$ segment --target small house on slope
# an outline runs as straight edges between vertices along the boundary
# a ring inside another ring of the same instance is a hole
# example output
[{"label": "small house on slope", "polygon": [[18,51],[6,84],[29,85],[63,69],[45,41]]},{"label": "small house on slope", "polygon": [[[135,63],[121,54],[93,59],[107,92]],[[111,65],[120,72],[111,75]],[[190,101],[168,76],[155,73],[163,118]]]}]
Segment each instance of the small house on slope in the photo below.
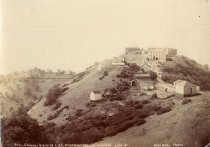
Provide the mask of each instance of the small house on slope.
[{"label": "small house on slope", "polygon": [[144,63],[140,65],[140,68],[144,70],[145,71],[150,71],[151,69],[151,65],[148,64],[148,63]]},{"label": "small house on slope", "polygon": [[125,61],[124,57],[120,58],[114,57],[112,63],[112,65],[124,66],[125,65]]},{"label": "small house on slope", "polygon": [[140,89],[146,91],[153,90],[155,89],[155,85],[153,80],[151,79],[151,75],[147,73],[138,73],[134,74],[134,77],[133,77],[138,85],[140,86]]},{"label": "small house on slope", "polygon": [[134,78],[145,79],[151,79],[151,78],[150,74],[146,73],[136,73],[135,75],[134,73]]},{"label": "small house on slope", "polygon": [[176,95],[183,97],[187,96],[191,96],[196,95],[196,85],[193,84],[187,81],[182,80],[178,80],[173,83],[174,85],[174,90]]},{"label": "small house on slope", "polygon": [[102,99],[102,95],[100,91],[92,91],[90,94],[90,101],[97,101]]}]

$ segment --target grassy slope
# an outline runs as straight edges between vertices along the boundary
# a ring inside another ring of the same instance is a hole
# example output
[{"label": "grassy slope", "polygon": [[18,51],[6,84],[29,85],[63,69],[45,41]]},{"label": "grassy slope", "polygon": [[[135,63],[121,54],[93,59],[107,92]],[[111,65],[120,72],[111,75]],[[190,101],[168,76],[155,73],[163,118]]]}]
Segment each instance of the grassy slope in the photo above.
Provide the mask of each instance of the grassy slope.
[{"label": "grassy slope", "polygon": [[71,78],[75,75],[57,75],[54,73],[50,73],[43,71],[39,69],[33,69],[19,73],[16,73],[0,77],[0,83],[1,91],[0,89],[1,105],[1,112],[3,116],[8,116],[11,114],[11,110],[14,111],[22,104],[26,106],[30,103],[36,101],[36,99],[40,97],[53,85],[66,82],[68,80],[66,79],[36,79],[40,77],[43,78],[48,78],[46,77],[53,78],[60,77],[62,76],[66,78]]},{"label": "grassy slope", "polygon": [[[73,113],[79,108],[82,109],[86,109],[86,103],[89,102],[89,95],[91,91],[95,90],[99,90],[103,92],[104,89],[107,88],[113,87],[116,83],[111,80],[116,80],[116,76],[122,68],[123,67],[117,66],[112,66],[110,60],[109,60],[102,62],[102,71],[97,71],[97,66],[95,65],[90,68],[82,78],[80,81],[73,83],[68,86],[69,89],[64,93],[64,95],[59,98],[59,100],[62,104],[61,108],[67,105],[69,106],[69,109],[64,109],[64,110],[57,118],[52,120],[52,122],[54,122],[59,125],[65,124],[66,122],[66,118]],[[31,116],[31,117],[36,119],[41,123],[45,121],[46,121],[48,116],[55,113],[57,111],[53,111],[52,108],[54,106],[43,106],[45,99],[45,98],[38,103],[28,112]],[[99,76],[100,78],[103,74],[103,71],[108,71],[109,75],[104,78],[103,80],[99,80]],[[73,81],[71,80],[68,82],[70,83]],[[42,114],[42,116],[39,115]]]}]

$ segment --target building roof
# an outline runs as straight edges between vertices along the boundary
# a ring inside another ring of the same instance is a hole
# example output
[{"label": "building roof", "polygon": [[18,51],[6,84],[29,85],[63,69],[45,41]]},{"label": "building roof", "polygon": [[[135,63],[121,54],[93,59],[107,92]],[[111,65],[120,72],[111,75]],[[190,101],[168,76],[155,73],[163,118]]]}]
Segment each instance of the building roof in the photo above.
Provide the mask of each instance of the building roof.
[{"label": "building roof", "polygon": [[137,78],[151,78],[150,74],[146,74],[138,73],[133,75]]},{"label": "building roof", "polygon": [[149,67],[151,67],[151,65],[149,65],[149,64],[144,62],[144,63],[140,65],[140,67],[145,66],[145,65]]},{"label": "building roof", "polygon": [[140,79],[142,80],[137,79],[136,81],[138,82],[140,86],[154,86],[154,81],[153,81],[149,79],[145,80],[147,79],[144,80]]},{"label": "building roof", "polygon": [[183,80],[178,80],[173,83],[180,86],[197,86],[187,81]]},{"label": "building roof", "polygon": [[95,94],[100,94],[102,92],[98,91],[91,91]]}]

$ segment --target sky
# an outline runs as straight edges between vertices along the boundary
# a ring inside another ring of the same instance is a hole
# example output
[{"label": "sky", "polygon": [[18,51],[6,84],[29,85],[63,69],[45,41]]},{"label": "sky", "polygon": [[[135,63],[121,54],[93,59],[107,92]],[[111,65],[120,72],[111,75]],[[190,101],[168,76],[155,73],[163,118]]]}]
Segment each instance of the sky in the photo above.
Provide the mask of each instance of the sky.
[{"label": "sky", "polygon": [[197,61],[202,64],[210,64],[210,0],[1,0],[1,30],[0,35],[1,39],[0,62],[0,74],[5,74],[17,71],[27,70],[29,68],[38,67],[44,69],[54,69],[71,70],[76,72],[80,72],[97,61],[102,61],[124,53],[125,47],[132,47],[137,46],[141,48],[158,47],[168,47],[178,49],[178,54],[187,56]]}]

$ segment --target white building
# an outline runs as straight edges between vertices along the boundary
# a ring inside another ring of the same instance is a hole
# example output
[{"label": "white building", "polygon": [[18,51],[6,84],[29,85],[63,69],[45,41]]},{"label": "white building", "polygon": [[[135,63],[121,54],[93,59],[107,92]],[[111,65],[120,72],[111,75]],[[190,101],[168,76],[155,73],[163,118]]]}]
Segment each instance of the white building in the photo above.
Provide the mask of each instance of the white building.
[{"label": "white building", "polygon": [[90,94],[90,101],[97,101],[102,99],[102,95],[100,91],[92,91]]},{"label": "white building", "polygon": [[151,60],[167,61],[167,59],[171,59],[175,56],[177,55],[177,49],[167,48],[150,48],[148,50],[149,52],[148,59]]},{"label": "white building", "polygon": [[175,93],[179,95],[180,96],[184,97],[185,96],[189,96],[196,95],[196,85],[193,84],[187,81],[182,80],[178,80],[174,82],[174,89]]},{"label": "white building", "polygon": [[112,65],[121,65],[121,66],[125,65],[125,61],[124,57],[119,58],[121,57],[114,57],[112,63]]}]

